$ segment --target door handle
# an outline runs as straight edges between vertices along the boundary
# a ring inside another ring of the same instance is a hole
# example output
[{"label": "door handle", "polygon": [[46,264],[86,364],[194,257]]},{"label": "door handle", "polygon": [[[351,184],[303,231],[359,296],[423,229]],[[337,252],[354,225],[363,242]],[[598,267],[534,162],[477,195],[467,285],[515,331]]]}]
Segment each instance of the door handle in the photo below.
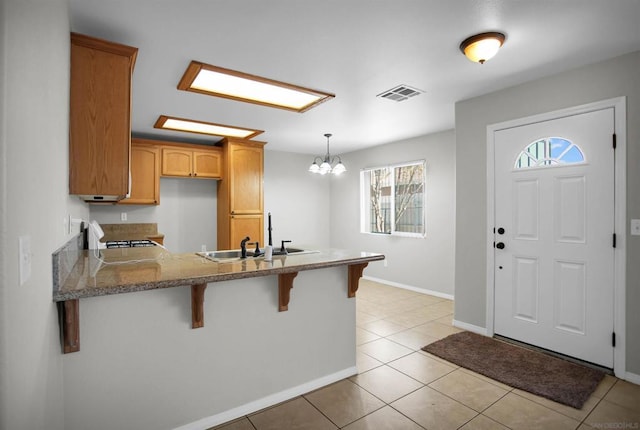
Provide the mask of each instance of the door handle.
[{"label": "door handle", "polygon": [[501,227],[497,229],[497,233],[501,235],[505,233],[505,229]]},{"label": "door handle", "polygon": [[503,249],[505,248],[505,244],[503,242],[500,242],[496,243],[495,247],[498,249]]}]

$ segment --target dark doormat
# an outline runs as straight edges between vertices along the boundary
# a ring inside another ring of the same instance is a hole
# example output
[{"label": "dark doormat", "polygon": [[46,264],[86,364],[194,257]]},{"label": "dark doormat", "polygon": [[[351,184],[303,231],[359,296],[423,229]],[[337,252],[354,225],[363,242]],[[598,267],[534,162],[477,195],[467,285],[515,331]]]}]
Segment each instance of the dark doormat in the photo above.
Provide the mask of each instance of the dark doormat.
[{"label": "dark doormat", "polygon": [[470,332],[460,332],[423,347],[422,350],[505,384],[575,408],[580,409],[606,374],[604,372],[542,353]]}]

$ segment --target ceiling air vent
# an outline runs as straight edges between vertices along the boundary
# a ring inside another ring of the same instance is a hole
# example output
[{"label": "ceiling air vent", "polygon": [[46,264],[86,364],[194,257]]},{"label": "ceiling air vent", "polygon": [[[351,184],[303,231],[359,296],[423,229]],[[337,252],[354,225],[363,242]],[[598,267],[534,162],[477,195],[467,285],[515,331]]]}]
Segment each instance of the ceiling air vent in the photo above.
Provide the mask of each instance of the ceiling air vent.
[{"label": "ceiling air vent", "polygon": [[424,92],[424,91],[413,88],[406,85],[399,85],[399,86],[383,92],[376,96],[396,101],[403,101],[420,94]]}]

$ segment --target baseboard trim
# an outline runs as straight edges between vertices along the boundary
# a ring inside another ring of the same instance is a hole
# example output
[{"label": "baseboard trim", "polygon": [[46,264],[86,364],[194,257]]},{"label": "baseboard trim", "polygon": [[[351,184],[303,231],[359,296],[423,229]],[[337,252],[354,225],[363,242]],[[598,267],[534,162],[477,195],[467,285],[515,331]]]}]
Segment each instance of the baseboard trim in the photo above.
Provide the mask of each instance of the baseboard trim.
[{"label": "baseboard trim", "polygon": [[625,372],[625,377],[624,379],[629,382],[633,383],[637,385],[640,385],[640,375],[633,373],[629,372]]},{"label": "baseboard trim", "polygon": [[204,430],[214,426],[222,424],[293,398],[357,374],[357,368],[353,366],[337,372],[308,382],[273,394],[220,413],[199,420],[176,428],[173,430]]},{"label": "baseboard trim", "polygon": [[454,300],[454,295],[449,294],[417,287],[409,285],[399,283],[379,278],[364,275],[363,278],[369,280],[376,282],[383,283],[391,286],[400,288],[416,292],[430,295],[450,300]]},{"label": "baseboard trim", "polygon": [[453,326],[458,328],[478,334],[485,336],[488,336],[488,332],[486,328],[470,324],[465,322],[459,321],[454,319],[453,322]]}]

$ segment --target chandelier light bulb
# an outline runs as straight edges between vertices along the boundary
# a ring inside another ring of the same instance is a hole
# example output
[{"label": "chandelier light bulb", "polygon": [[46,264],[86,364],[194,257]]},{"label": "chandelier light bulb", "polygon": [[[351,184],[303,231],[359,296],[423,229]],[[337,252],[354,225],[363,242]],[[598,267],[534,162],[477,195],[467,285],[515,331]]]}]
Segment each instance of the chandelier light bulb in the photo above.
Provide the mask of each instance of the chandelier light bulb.
[{"label": "chandelier light bulb", "polygon": [[320,169],[320,168],[316,162],[314,161],[309,168],[308,171],[312,173],[318,173]]},{"label": "chandelier light bulb", "polygon": [[346,170],[346,169],[343,163],[341,161],[333,168],[332,173],[335,175],[339,175],[345,172]]}]

